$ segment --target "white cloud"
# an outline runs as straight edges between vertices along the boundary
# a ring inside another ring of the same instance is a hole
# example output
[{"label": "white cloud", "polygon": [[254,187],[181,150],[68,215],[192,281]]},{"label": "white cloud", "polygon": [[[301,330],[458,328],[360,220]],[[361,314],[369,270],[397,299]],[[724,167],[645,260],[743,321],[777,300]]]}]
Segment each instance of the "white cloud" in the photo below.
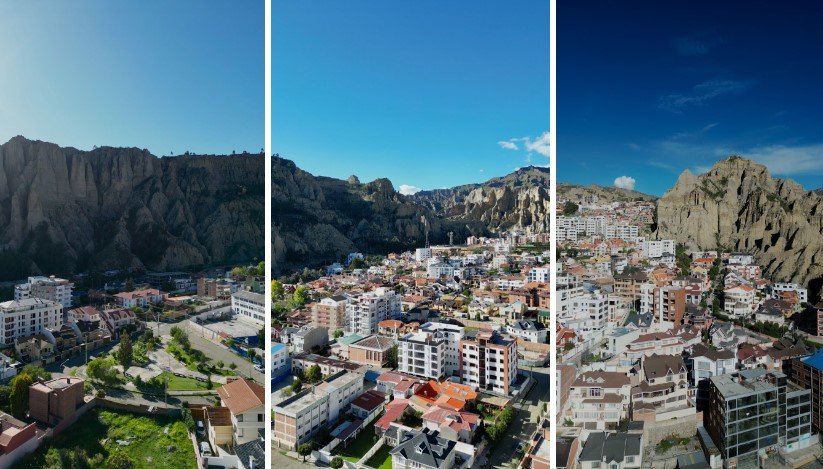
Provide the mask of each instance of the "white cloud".
[{"label": "white cloud", "polygon": [[614,186],[623,189],[634,190],[636,182],[636,180],[629,176],[620,176],[614,180]]},{"label": "white cloud", "polygon": [[518,147],[516,143],[515,144],[516,139],[509,139],[511,140],[503,141],[499,141],[498,144],[501,147],[505,149],[512,150],[518,150]]},{"label": "white cloud", "polygon": [[658,100],[658,106],[662,109],[677,113],[681,113],[683,109],[692,106],[702,106],[707,104],[711,100],[717,97],[728,94],[735,94],[743,91],[751,86],[751,82],[746,81],[728,80],[712,80],[696,84],[689,93],[675,94],[660,96]]},{"label": "white cloud", "polygon": [[765,165],[771,173],[778,175],[823,174],[823,144],[813,144],[813,145],[790,147],[791,146],[776,145],[753,148],[741,153],[743,157],[751,159]]},{"label": "white cloud", "polygon": [[528,136],[523,139],[526,150],[532,152],[536,152],[548,158],[550,153],[549,154],[550,146],[550,136],[549,132],[545,132],[540,136],[532,141]]},{"label": "white cloud", "polygon": [[422,189],[418,187],[410,185],[404,184],[403,184],[399,186],[399,193],[403,194],[404,195],[412,195],[417,193],[418,192],[422,191]]}]

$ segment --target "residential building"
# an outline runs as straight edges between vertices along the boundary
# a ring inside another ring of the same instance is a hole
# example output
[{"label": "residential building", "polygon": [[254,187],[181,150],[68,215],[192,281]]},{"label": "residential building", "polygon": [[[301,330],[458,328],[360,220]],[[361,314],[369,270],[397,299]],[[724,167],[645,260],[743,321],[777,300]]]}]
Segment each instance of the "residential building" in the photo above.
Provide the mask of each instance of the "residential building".
[{"label": "residential building", "polygon": [[321,428],[336,422],[342,410],[363,392],[363,374],[354,372],[341,371],[330,376],[317,385],[309,387],[273,406],[275,424],[273,434],[274,441],[281,447],[295,449],[301,444],[309,440]]},{"label": "residential building", "polygon": [[28,337],[39,333],[45,329],[59,327],[62,322],[62,305],[54,301],[37,298],[24,298],[26,299],[8,301],[0,303],[0,319],[3,325],[2,345],[7,346],[15,343],[17,339]]},{"label": "residential building", "polygon": [[140,307],[145,308],[151,305],[162,304],[168,296],[166,293],[156,289],[143,289],[130,292],[122,292],[114,295],[118,305],[124,308]]},{"label": "residential building", "polygon": [[687,378],[687,369],[682,357],[678,355],[661,355],[653,354],[642,359],[641,368],[642,374],[640,384],[632,388],[632,419],[654,422],[687,417],[696,413],[694,407],[689,400],[689,384]]},{"label": "residential building", "polygon": [[755,369],[710,378],[708,411],[704,413],[704,425],[721,454],[725,468],[738,467],[757,467],[759,458],[777,450],[798,449],[811,444],[812,425],[811,420],[811,390],[799,388],[788,381],[784,373]]},{"label": "residential building", "polygon": [[265,324],[266,315],[264,298],[263,294],[242,290],[240,290],[231,295],[231,304],[232,312],[238,317],[261,327]]},{"label": "residential building", "polygon": [[291,366],[288,348],[284,344],[275,342],[272,343],[270,360],[271,366],[271,378],[274,379],[283,375],[289,371]]},{"label": "residential building", "polygon": [[545,283],[550,281],[551,267],[533,267],[528,271],[527,278],[528,282],[538,282]]},{"label": "residential building", "polygon": [[791,381],[797,384],[799,387],[810,390],[811,394],[811,414],[812,424],[814,428],[818,433],[823,432],[823,349],[819,349],[818,351],[811,355],[804,357],[799,357],[792,359],[787,373]]},{"label": "residential building", "polygon": [[324,327],[330,331],[343,330],[346,326],[346,306],[348,299],[344,296],[340,295],[336,295],[331,297],[325,298],[313,304],[312,309],[312,325],[319,327]]},{"label": "residential building", "polygon": [[641,249],[643,257],[650,259],[655,259],[663,257],[666,255],[674,256],[675,252],[675,240],[647,240],[642,243]]},{"label": "residential building", "polygon": [[51,276],[49,277],[39,276],[29,277],[26,283],[16,285],[14,291],[14,300],[21,300],[31,298],[38,298],[56,302],[60,304],[65,311],[72,307],[72,293],[74,284],[68,280]]},{"label": "residential building", "polygon": [[693,346],[688,358],[688,363],[690,363],[690,380],[694,391],[697,411],[702,411],[707,407],[709,398],[708,393],[709,383],[709,379],[714,376],[722,375],[732,373],[736,370],[737,360],[735,352],[731,350],[711,348],[701,343]]},{"label": "residential building", "polygon": [[380,322],[397,316],[401,313],[400,296],[390,288],[379,288],[372,291],[356,296],[346,305],[346,313],[347,317],[346,332],[359,334],[365,336],[376,333]]},{"label": "residential building", "polygon": [[366,422],[371,422],[374,416],[382,411],[387,401],[387,395],[381,392],[373,390],[368,390],[361,394],[351,401],[350,406],[349,413]]},{"label": "residential building", "polygon": [[197,295],[202,298],[223,299],[221,300],[229,299],[238,289],[238,284],[232,280],[220,278],[199,278],[197,281]]},{"label": "residential building", "polygon": [[459,375],[463,383],[493,394],[506,396],[510,395],[511,387],[517,377],[518,360],[516,340],[505,338],[497,332],[478,332],[473,339],[464,339],[460,341],[460,352],[461,358]]},{"label": "residential building", "polygon": [[669,286],[664,287],[658,287],[654,289],[652,300],[652,311],[661,323],[666,323],[676,325],[682,324],[686,308],[686,292],[684,288]]},{"label": "residential building", "polygon": [[775,299],[781,299],[781,295],[788,292],[792,292],[796,294],[797,302],[800,303],[804,303],[808,302],[808,290],[800,285],[795,283],[781,282],[777,282],[770,285],[770,298]]},{"label": "residential building", "polygon": [[37,424],[23,422],[5,413],[0,412],[0,467],[5,468],[15,467],[15,463],[27,454],[32,452],[38,447],[39,443],[37,436]]},{"label": "residential building", "polygon": [[582,425],[584,429],[593,430],[616,430],[621,420],[628,417],[630,398],[630,380],[625,373],[601,371],[590,371],[583,373],[573,382],[569,392],[569,415],[574,423]]},{"label": "residential building", "polygon": [[260,430],[265,428],[264,414],[265,399],[263,386],[244,378],[240,378],[228,382],[217,390],[222,406],[228,408],[231,413],[231,418],[234,434],[233,445],[239,445],[254,440]]},{"label": "residential building", "polygon": [[204,422],[207,427],[207,434],[208,440],[213,448],[221,447],[226,448],[233,446],[234,438],[234,430],[231,411],[226,407],[214,407],[210,406],[204,408],[205,417]]},{"label": "residential building", "polygon": [[548,335],[548,329],[541,323],[534,321],[517,321],[507,326],[506,331],[511,335],[525,340],[530,342],[541,343],[547,343]]},{"label": "residential building", "polygon": [[440,436],[438,431],[425,428],[419,431],[414,430],[405,434],[394,448],[389,451],[392,456],[392,468],[397,469],[450,469],[463,465],[455,463],[456,450],[455,450],[456,442]]},{"label": "residential building", "polygon": [[447,376],[445,363],[446,347],[448,339],[442,331],[426,331],[420,330],[417,332],[405,334],[398,339],[398,371],[420,377],[438,379]]},{"label": "residential building", "polygon": [[53,427],[73,418],[78,408],[85,404],[84,379],[69,377],[62,377],[47,381],[36,382],[29,387],[29,416],[34,419],[47,425]]},{"label": "residential building", "polygon": [[290,341],[291,351],[296,354],[313,352],[317,352],[324,348],[328,343],[328,329],[321,327],[303,326],[296,332],[291,335]]},{"label": "residential building", "polygon": [[620,432],[620,433],[593,432],[589,435],[582,448],[578,459],[580,469],[632,469],[641,467],[643,449],[642,434]]},{"label": "residential building", "polygon": [[454,441],[460,441],[466,443],[471,443],[480,424],[480,416],[474,413],[461,411],[457,411],[438,406],[432,406],[421,417],[423,421],[424,427],[432,431],[438,431],[440,435],[447,439]]},{"label": "residential building", "polygon": [[103,322],[110,333],[112,337],[117,337],[120,331],[126,327],[136,324],[136,316],[134,312],[129,309],[109,309],[100,312],[101,321]]}]

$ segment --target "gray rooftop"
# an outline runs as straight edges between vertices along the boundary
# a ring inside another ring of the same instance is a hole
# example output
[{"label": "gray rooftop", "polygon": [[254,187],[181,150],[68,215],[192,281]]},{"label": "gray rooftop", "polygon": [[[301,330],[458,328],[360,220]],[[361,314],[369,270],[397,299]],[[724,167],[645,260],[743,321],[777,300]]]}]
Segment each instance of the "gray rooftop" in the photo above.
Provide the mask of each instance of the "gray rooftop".
[{"label": "gray rooftop", "polygon": [[618,433],[593,432],[589,436],[580,454],[579,461],[589,461],[622,462],[626,456],[640,456],[641,438],[640,434]]}]

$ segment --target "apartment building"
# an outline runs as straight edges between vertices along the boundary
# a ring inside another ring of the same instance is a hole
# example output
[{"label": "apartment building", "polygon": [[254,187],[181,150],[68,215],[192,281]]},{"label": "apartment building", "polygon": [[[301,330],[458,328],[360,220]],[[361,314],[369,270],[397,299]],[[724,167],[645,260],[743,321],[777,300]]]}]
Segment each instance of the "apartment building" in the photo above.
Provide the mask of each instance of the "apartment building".
[{"label": "apartment building", "polygon": [[630,401],[630,380],[625,373],[601,371],[590,371],[583,373],[576,378],[570,387],[568,399],[568,415],[574,423],[588,430],[616,430],[621,420],[628,417]]},{"label": "apartment building", "polygon": [[231,280],[219,278],[199,278],[197,281],[197,295],[202,298],[225,299],[229,299],[238,289],[238,284]]},{"label": "apartment building", "polygon": [[351,299],[346,306],[346,313],[347,317],[346,332],[350,334],[358,334],[364,337],[376,333],[378,328],[378,323],[386,319],[390,319],[400,314],[401,310],[400,296],[390,288],[378,288],[371,292],[364,293]]},{"label": "apartment building", "polygon": [[295,449],[301,444],[309,440],[321,428],[335,422],[342,411],[358,396],[363,393],[363,375],[355,372],[341,371],[330,376],[317,385],[309,387],[279,403],[274,405],[274,426],[273,437],[278,446],[291,449]]},{"label": "apartment building", "polygon": [[35,276],[28,278],[26,283],[16,285],[14,289],[14,300],[21,300],[31,298],[38,298],[53,301],[61,304],[62,307],[67,310],[72,307],[72,295],[74,284],[68,280],[51,276],[47,277],[43,276]]},{"label": "apartment building", "polygon": [[505,338],[496,331],[488,332],[483,331],[477,333],[474,339],[464,339],[460,341],[460,353],[461,357],[459,375],[463,384],[494,394],[506,396],[510,395],[512,385],[517,377],[518,361],[516,340]]},{"label": "apartment building", "polygon": [[544,324],[536,321],[516,321],[512,324],[509,324],[506,328],[507,333],[514,336],[530,342],[541,343],[547,343],[548,331]]},{"label": "apartment building", "polygon": [[570,313],[571,317],[568,321],[564,321],[566,326],[578,332],[599,332],[605,329],[608,320],[609,306],[608,297],[598,290],[594,292],[583,294],[572,299],[572,305]]},{"label": "apartment building", "polygon": [[447,375],[445,360],[447,343],[449,339],[442,331],[429,331],[419,330],[419,331],[401,336],[398,340],[398,368],[399,372],[421,377],[439,380]]},{"label": "apartment building", "polygon": [[655,317],[663,324],[678,325],[682,324],[686,308],[686,289],[672,286],[655,287],[652,298],[652,311]]},{"label": "apartment building", "polygon": [[704,414],[704,425],[721,454],[725,468],[742,467],[758,467],[759,459],[774,451],[799,449],[810,445],[812,441],[811,406],[811,390],[800,388],[788,381],[784,373],[755,369],[710,378],[709,397],[710,406]]},{"label": "apartment building", "polygon": [[84,379],[69,377],[62,377],[43,382],[36,382],[29,387],[29,413],[30,417],[49,426],[55,426],[75,416],[75,411],[85,403]]},{"label": "apartment building", "polygon": [[447,376],[456,376],[459,372],[461,357],[459,346],[460,341],[465,337],[464,327],[448,323],[434,322],[427,322],[420,326],[419,330],[425,332],[440,332],[445,338],[445,372]]},{"label": "apartment building", "polygon": [[755,290],[752,286],[744,284],[735,284],[724,289],[724,309],[725,313],[734,316],[742,316],[752,313],[755,309]]},{"label": "apartment building", "polygon": [[811,414],[812,424],[815,430],[819,433],[823,430],[823,349],[819,349],[815,354],[804,357],[797,357],[791,360],[787,375],[792,382],[796,383],[799,387],[810,390],[811,394]]},{"label": "apartment building", "polygon": [[63,307],[59,302],[33,297],[19,300],[14,300],[0,303],[0,319],[3,325],[2,345],[6,346],[14,344],[16,340],[34,335],[45,329],[58,328],[62,323],[62,311]]},{"label": "apartment building", "polygon": [[648,278],[646,274],[642,272],[638,272],[634,273],[630,273],[618,274],[614,276],[614,292],[621,297],[633,303],[639,302],[641,295],[640,287],[648,281]]},{"label": "apartment building", "polygon": [[341,330],[345,329],[346,323],[346,311],[347,297],[340,295],[324,298],[312,306],[312,325],[319,327],[324,327],[331,331]]},{"label": "apartment building", "polygon": [[770,298],[775,299],[781,299],[783,294],[788,293],[792,293],[796,294],[798,303],[803,303],[808,302],[808,290],[800,285],[795,283],[781,282],[775,282],[770,287]]},{"label": "apartment building", "polygon": [[231,304],[232,312],[240,318],[246,320],[262,327],[264,326],[266,316],[264,298],[265,295],[244,290],[240,290],[231,295]]},{"label": "apartment building", "polygon": [[644,257],[648,259],[654,259],[663,257],[665,255],[674,255],[676,244],[674,240],[647,240],[642,242],[641,250]]},{"label": "apartment building", "polygon": [[528,282],[536,282],[545,283],[550,281],[551,267],[533,267],[528,271],[527,278]]},{"label": "apartment building", "polygon": [[318,351],[324,348],[328,343],[329,336],[328,331],[325,327],[320,327],[304,326],[290,336],[290,346],[293,353],[298,354]]}]

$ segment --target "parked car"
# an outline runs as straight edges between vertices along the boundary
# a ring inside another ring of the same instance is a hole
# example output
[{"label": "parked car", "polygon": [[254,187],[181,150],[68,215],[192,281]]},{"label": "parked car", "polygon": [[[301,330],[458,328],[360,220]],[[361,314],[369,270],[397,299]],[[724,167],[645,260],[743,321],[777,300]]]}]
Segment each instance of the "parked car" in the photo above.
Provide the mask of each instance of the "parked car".
[{"label": "parked car", "polygon": [[209,443],[205,441],[204,441],[200,443],[200,448],[201,456],[205,458],[206,457],[210,457],[213,455],[212,454]]},{"label": "parked car", "polygon": [[196,434],[202,437],[205,436],[205,429],[203,421],[197,421],[196,424]]}]

